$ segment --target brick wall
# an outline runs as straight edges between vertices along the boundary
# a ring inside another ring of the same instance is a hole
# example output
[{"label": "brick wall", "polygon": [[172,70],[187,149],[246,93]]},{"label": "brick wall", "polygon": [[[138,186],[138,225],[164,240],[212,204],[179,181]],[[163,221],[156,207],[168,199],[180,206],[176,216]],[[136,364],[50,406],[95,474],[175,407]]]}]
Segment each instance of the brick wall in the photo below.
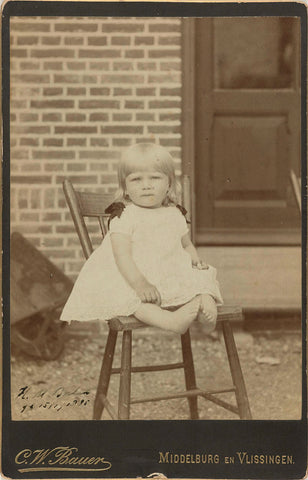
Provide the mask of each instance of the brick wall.
[{"label": "brick wall", "polygon": [[63,196],[61,182],[67,176],[85,189],[96,191],[114,191],[116,183],[116,164],[123,147],[137,141],[157,141],[167,147],[176,160],[179,172],[181,157],[181,19],[160,18],[38,17],[13,17],[11,23],[11,230],[21,232],[55,263],[74,279],[84,261]]}]

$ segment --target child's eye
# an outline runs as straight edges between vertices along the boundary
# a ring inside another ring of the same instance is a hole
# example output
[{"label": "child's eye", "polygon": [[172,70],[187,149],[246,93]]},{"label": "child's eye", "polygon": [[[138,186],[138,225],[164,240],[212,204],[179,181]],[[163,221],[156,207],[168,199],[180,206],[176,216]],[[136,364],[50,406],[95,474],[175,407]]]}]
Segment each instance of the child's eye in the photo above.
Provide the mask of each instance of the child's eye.
[{"label": "child's eye", "polygon": [[153,176],[150,178],[155,179],[160,179],[161,177],[157,175],[158,176]]},{"label": "child's eye", "polygon": [[135,181],[139,181],[140,179],[140,177],[134,177],[130,179],[130,180],[134,182]]}]

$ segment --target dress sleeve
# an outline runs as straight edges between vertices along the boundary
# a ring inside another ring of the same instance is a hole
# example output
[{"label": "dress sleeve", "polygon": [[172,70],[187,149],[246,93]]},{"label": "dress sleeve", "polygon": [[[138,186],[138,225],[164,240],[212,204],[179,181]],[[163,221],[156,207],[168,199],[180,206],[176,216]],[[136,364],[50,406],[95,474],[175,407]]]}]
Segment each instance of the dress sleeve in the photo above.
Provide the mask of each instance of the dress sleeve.
[{"label": "dress sleeve", "polygon": [[120,233],[130,235],[132,235],[133,229],[133,224],[131,216],[129,212],[129,208],[125,208],[120,216],[121,217],[115,217],[111,219],[110,224],[109,230],[110,234],[115,233]]},{"label": "dress sleeve", "polygon": [[182,237],[188,233],[189,233],[189,229],[187,224],[185,216],[180,211],[178,208],[175,208],[177,220],[178,230],[181,237]]}]

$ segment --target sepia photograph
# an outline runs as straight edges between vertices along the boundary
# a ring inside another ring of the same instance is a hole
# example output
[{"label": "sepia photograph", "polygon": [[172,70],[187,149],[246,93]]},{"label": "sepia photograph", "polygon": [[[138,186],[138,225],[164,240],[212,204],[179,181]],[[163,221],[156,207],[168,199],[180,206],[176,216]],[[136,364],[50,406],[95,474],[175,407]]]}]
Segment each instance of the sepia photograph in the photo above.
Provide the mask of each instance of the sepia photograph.
[{"label": "sepia photograph", "polygon": [[[36,429],[57,421],[58,429],[67,422],[116,428],[119,420],[142,420],[141,429],[165,419],[180,426],[193,419],[202,428],[209,421],[244,421],[301,421],[305,415],[304,337],[306,312],[303,270],[306,247],[301,212],[306,210],[301,179],[307,167],[303,166],[303,45],[302,18],[296,14],[240,15],[235,9],[231,15],[188,15],[133,13],[120,13],[80,14],[59,7],[39,14],[25,8],[9,15],[9,133],[9,193],[9,318],[3,318],[9,325],[9,418],[14,422],[38,423]],[[259,446],[253,456],[243,447],[234,453],[233,463],[290,466],[297,462],[287,449],[263,453]],[[22,446],[14,461],[26,472],[38,470],[41,461]],[[181,454],[161,449],[158,456],[157,470],[181,462]],[[218,453],[208,450],[198,463],[221,463]],[[61,458],[64,442],[58,437],[52,459]]]}]

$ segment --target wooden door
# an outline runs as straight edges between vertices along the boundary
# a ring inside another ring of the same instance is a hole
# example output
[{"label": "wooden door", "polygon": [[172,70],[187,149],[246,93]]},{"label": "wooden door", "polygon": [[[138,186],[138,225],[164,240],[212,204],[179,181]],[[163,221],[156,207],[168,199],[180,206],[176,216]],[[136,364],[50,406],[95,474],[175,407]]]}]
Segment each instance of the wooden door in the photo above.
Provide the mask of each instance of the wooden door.
[{"label": "wooden door", "polygon": [[205,18],[195,20],[195,213],[196,217],[195,238],[198,244],[212,243],[217,244],[295,244],[300,242],[300,218],[289,181],[289,172],[291,168],[300,175],[300,68],[299,64],[300,32],[300,22],[299,18],[265,17]]}]

